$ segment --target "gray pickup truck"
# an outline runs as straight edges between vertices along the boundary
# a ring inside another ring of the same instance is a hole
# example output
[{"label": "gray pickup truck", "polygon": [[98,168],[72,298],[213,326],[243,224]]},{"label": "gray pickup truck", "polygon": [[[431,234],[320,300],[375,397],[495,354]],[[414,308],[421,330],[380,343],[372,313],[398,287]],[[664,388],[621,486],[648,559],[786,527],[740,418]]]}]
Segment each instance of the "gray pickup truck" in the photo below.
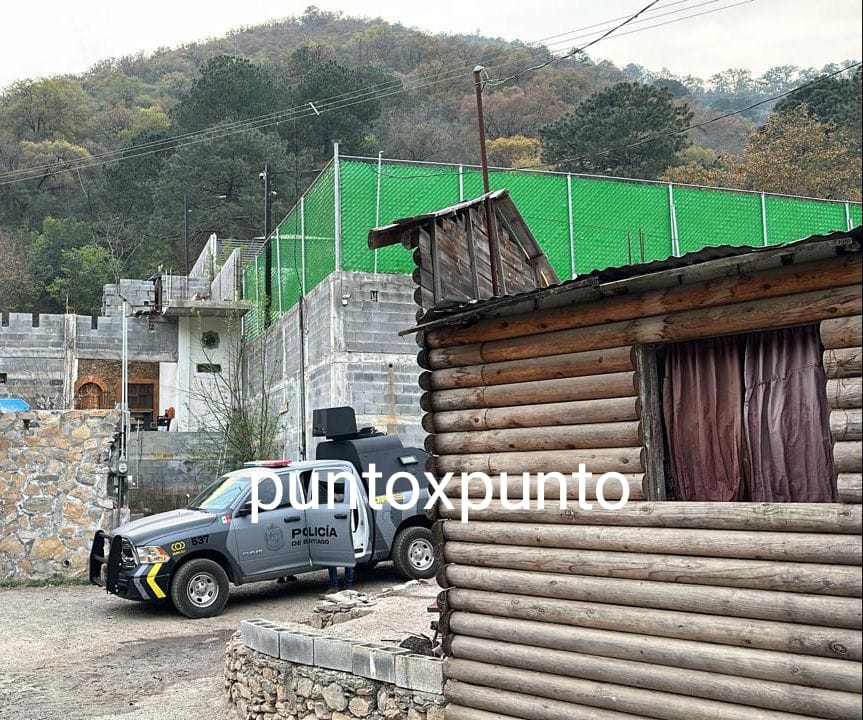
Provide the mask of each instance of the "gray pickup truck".
[{"label": "gray pickup truck", "polygon": [[[259,461],[220,477],[184,508],[127,522],[108,533],[96,531],[90,554],[89,573],[90,582],[103,587],[110,593],[130,600],[172,603],[179,612],[192,619],[219,615],[228,600],[229,584],[239,585],[334,567],[354,567],[391,559],[402,574],[410,578],[431,578],[437,569],[430,524],[423,511],[429,495],[424,471],[428,453],[418,448],[405,448],[397,437],[385,435],[370,428],[357,430],[353,408],[331,408],[314,412],[314,434],[328,438],[317,446],[316,460],[293,463],[286,461]],[[377,510],[369,503],[368,490],[362,476],[372,462],[385,479],[397,471],[415,476],[421,497],[408,509],[396,509],[389,500],[406,505],[415,491],[408,478],[396,483],[388,499],[381,486],[376,492]],[[257,523],[252,523],[252,484],[258,479],[258,505],[276,507],[257,512]],[[291,504],[304,505],[316,487],[321,501],[316,507],[301,509]],[[276,481],[282,484],[281,502],[276,506]],[[332,508],[326,502],[332,485]],[[358,494],[352,508],[351,493]]]}]

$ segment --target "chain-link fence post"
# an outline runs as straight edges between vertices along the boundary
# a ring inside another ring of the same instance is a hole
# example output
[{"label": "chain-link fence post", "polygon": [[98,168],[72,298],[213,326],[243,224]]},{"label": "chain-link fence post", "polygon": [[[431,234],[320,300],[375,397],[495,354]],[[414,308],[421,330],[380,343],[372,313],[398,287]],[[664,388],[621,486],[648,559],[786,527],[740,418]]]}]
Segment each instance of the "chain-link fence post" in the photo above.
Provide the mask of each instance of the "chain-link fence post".
[{"label": "chain-link fence post", "polygon": [[850,210],[850,204],[847,202],[845,202],[844,205],[846,224],[846,230],[849,231],[853,229],[853,227]]},{"label": "chain-link fence post", "polygon": [[281,225],[276,227],[275,235],[276,257],[276,271],[278,306],[277,318],[284,312],[282,282],[282,269],[280,249],[281,241]]},{"label": "chain-link fence post", "polygon": [[459,196],[458,200],[460,203],[464,201],[464,168],[463,164],[459,164],[458,169],[458,180]]},{"label": "chain-link fence post", "polygon": [[673,184],[669,182],[668,189],[669,215],[670,219],[672,255],[676,256],[680,256],[680,249],[677,222],[676,211],[674,200]]},{"label": "chain-link fence post", "polygon": [[762,227],[762,237],[763,245],[767,246],[769,242],[766,209],[766,197],[763,191],[760,195],[761,223]]},{"label": "chain-link fence post", "polygon": [[567,197],[568,219],[568,225],[570,252],[570,258],[571,278],[574,279],[577,275],[576,270],[575,241],[573,221],[572,179],[571,173],[567,173]]},{"label": "chain-link fence post", "polygon": [[339,142],[333,142],[334,184],[334,241],[335,245],[334,249],[335,271],[341,271],[342,267],[342,219],[341,196],[341,181],[339,149]]},{"label": "chain-link fence post", "polygon": [[305,297],[306,291],[306,248],[305,225],[305,193],[300,198],[300,205],[299,209],[300,217],[300,248],[301,270],[301,278],[300,287],[302,296]]},{"label": "chain-link fence post", "polygon": [[[375,227],[380,227],[381,186],[382,176],[382,159],[383,151],[379,151],[378,155],[376,189],[375,220]],[[378,249],[374,248],[374,273],[378,274]]]}]

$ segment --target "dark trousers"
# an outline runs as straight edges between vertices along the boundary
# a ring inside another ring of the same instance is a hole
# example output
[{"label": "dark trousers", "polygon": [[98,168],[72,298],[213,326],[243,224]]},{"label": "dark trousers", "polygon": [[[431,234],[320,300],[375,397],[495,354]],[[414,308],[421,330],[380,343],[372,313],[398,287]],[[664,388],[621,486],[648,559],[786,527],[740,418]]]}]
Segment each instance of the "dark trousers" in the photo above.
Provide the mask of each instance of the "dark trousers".
[{"label": "dark trousers", "polygon": [[[328,570],[329,577],[328,582],[328,586],[333,588],[338,587],[338,573],[336,567],[330,567]],[[354,582],[354,567],[346,567],[344,570],[344,582],[347,587],[352,587]]]}]

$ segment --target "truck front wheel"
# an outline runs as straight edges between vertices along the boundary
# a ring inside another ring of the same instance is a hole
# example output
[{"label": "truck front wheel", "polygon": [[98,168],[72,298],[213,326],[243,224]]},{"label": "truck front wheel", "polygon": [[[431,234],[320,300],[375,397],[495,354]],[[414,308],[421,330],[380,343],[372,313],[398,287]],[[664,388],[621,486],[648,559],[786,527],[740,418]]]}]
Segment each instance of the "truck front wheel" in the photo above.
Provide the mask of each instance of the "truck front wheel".
[{"label": "truck front wheel", "polygon": [[409,527],[400,531],[395,538],[392,551],[392,559],[397,570],[403,575],[412,579],[427,579],[435,576],[437,569],[437,562],[435,558],[433,537],[430,529],[423,527]]},{"label": "truck front wheel", "polygon": [[195,619],[215,616],[221,613],[228,599],[228,578],[223,568],[213,560],[197,558],[184,563],[174,575],[171,585],[171,600],[178,611],[187,617]]}]

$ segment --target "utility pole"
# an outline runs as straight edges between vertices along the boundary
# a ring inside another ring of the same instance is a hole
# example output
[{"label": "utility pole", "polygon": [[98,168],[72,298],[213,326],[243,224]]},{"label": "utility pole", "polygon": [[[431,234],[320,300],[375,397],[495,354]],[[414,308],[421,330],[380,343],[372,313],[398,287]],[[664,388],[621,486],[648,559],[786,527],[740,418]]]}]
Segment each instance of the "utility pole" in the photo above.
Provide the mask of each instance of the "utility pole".
[{"label": "utility pole", "polygon": [[481,164],[483,180],[484,193],[489,193],[490,189],[488,171],[488,167],[484,121],[482,97],[483,86],[481,75],[485,68],[478,64],[473,71],[477,108],[478,125],[481,157]]},{"label": "utility pole", "polygon": [[183,200],[183,205],[184,227],[183,231],[184,245],[184,274],[188,277],[190,271],[189,260],[189,214],[188,199],[187,194],[184,193]]},{"label": "utility pole", "polygon": [[271,225],[272,196],[270,176],[268,163],[264,163],[264,170],[258,176],[263,180],[264,192],[264,235],[265,269],[265,294],[264,317],[264,327],[268,327],[270,323],[270,314],[273,296],[272,279],[272,271],[273,257],[272,246],[270,241]]},{"label": "utility pole", "polygon": [[272,205],[271,182],[268,163],[265,163],[262,178],[264,182],[264,237],[268,239],[272,229]]},{"label": "utility pole", "polygon": [[[494,208],[490,198],[486,197],[485,203],[489,250],[489,256],[492,286],[492,296],[499,296],[501,289],[501,280],[499,271],[501,268]],[[488,195],[490,191],[482,97],[483,84],[482,79],[483,66],[477,65],[473,71],[477,108],[477,112],[484,194]]]}]

